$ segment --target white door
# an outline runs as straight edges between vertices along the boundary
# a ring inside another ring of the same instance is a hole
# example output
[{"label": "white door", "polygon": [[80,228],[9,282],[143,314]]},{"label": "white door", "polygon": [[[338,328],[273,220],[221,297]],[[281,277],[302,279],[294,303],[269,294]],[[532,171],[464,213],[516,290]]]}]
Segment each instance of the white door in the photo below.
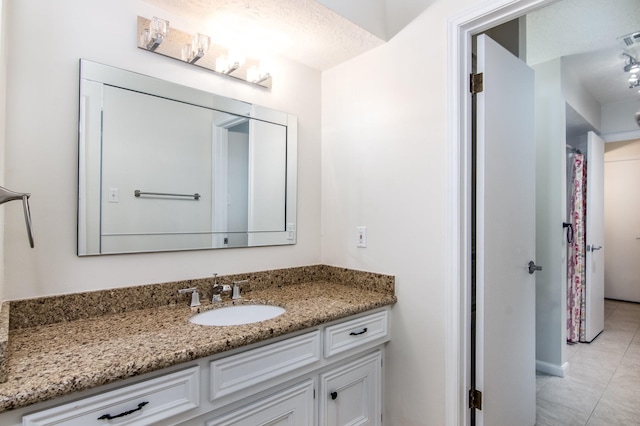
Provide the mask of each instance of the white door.
[{"label": "white door", "polygon": [[592,341],[604,328],[604,202],[604,141],[593,132],[589,132],[587,142],[587,198],[586,221],[586,242],[587,246],[586,259],[586,324],[585,337],[588,342]]},{"label": "white door", "polygon": [[482,409],[476,411],[476,424],[490,426],[532,426],[536,422],[535,379],[535,275],[529,273],[528,263],[535,260],[535,149],[534,126],[534,71],[487,36],[478,36],[477,57],[478,72],[484,76],[484,90],[477,94],[476,256],[476,310],[477,314],[476,375],[476,388],[482,392]]},{"label": "white door", "polygon": [[605,269],[605,293],[607,298],[636,302],[640,302],[640,236],[640,192],[637,188],[640,181],[640,159],[630,157],[608,161],[605,165],[605,232],[606,236]]}]

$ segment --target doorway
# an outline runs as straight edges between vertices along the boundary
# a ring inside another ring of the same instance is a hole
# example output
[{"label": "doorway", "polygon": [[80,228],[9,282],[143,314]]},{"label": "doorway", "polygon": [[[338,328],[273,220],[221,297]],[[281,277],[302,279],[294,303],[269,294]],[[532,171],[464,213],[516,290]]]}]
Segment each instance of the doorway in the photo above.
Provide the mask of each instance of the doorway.
[{"label": "doorway", "polygon": [[521,0],[513,2],[497,1],[451,19],[449,23],[449,58],[448,65],[450,78],[449,87],[449,140],[451,164],[450,185],[453,195],[451,205],[453,220],[450,227],[450,234],[452,241],[451,254],[453,258],[451,275],[455,284],[449,288],[449,298],[452,309],[448,324],[448,352],[456,355],[448,366],[447,373],[448,383],[456,383],[450,387],[447,399],[447,425],[469,424],[468,401],[466,396],[470,385],[468,366],[470,362],[468,353],[469,345],[468,331],[470,304],[469,284],[471,277],[471,268],[466,259],[470,259],[471,233],[471,216],[468,212],[471,198],[471,184],[468,172],[472,156],[470,147],[471,133],[471,106],[467,96],[467,90],[472,67],[469,59],[471,50],[471,37],[487,29],[516,18],[556,2],[552,1]]}]

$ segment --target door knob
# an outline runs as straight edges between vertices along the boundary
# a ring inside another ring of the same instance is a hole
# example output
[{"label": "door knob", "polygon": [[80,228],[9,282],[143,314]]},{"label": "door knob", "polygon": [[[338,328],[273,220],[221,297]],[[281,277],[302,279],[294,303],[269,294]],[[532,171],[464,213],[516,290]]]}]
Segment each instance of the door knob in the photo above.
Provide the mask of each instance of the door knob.
[{"label": "door knob", "polygon": [[336,391],[332,391],[330,394],[332,400],[335,400],[337,398],[338,394]]},{"label": "door knob", "polygon": [[542,266],[540,266],[536,265],[534,261],[530,261],[528,264],[528,268],[529,274],[533,274],[536,271],[541,271],[543,270]]}]

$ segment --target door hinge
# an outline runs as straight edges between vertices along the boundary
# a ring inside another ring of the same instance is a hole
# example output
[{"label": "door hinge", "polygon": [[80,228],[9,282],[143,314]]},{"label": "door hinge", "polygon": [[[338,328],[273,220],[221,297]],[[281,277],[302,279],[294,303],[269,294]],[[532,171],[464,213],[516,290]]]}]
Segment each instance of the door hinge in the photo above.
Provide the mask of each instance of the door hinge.
[{"label": "door hinge", "polygon": [[482,410],[482,392],[478,390],[473,389],[469,389],[469,408],[474,408],[480,410]]},{"label": "door hinge", "polygon": [[313,399],[316,399],[316,391],[314,387],[313,392]]},{"label": "door hinge", "polygon": [[482,92],[483,92],[483,73],[479,73],[477,74],[471,74],[470,83],[470,91],[472,94],[476,94]]}]

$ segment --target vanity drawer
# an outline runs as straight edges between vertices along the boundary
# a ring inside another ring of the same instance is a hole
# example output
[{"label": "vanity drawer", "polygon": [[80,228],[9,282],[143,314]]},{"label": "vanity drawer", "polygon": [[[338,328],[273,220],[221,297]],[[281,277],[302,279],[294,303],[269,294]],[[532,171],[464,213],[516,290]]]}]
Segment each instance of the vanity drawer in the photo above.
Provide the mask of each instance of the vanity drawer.
[{"label": "vanity drawer", "polygon": [[367,343],[381,339],[388,338],[388,313],[386,310],[330,326],[326,327],[324,333],[324,356],[329,357],[358,347]]},{"label": "vanity drawer", "polygon": [[70,403],[51,408],[35,413],[23,416],[23,426],[43,426],[47,425],[66,426],[83,426],[116,424],[120,426],[142,425],[148,425],[158,421],[189,410],[199,406],[199,365],[191,368],[152,379]]},{"label": "vanity drawer", "polygon": [[218,416],[206,422],[206,426],[240,426],[273,425],[310,426],[315,425],[314,418],[314,382],[311,378],[303,382],[260,399],[224,415]]},{"label": "vanity drawer", "polygon": [[214,400],[241,390],[251,388],[261,383],[269,381],[269,386],[274,386],[278,380],[282,381],[285,374],[317,362],[321,360],[320,347],[320,332],[317,330],[312,332],[237,354],[210,362],[210,401]]}]

